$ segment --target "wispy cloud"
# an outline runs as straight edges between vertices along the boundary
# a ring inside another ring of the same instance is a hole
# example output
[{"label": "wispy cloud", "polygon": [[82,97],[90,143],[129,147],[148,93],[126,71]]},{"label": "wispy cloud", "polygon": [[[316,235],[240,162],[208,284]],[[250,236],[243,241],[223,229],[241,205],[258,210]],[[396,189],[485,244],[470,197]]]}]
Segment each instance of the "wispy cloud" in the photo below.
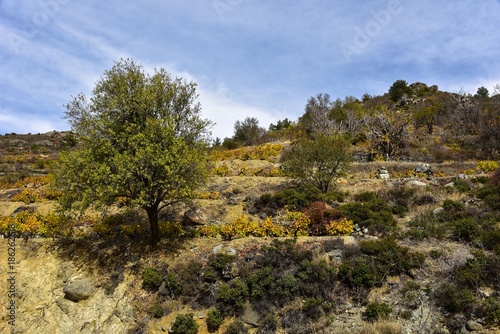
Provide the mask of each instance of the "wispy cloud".
[{"label": "wispy cloud", "polygon": [[[322,91],[341,98],[347,95],[383,94],[396,79],[437,84],[442,89],[457,91],[463,88],[473,94],[479,85],[489,88],[500,81],[500,36],[496,33],[500,22],[500,2],[493,0],[486,0],[479,3],[469,0],[449,2],[393,0],[378,0],[349,3],[341,1],[313,0],[306,2],[227,0],[168,2],[157,0],[145,2],[46,0],[38,2],[3,0],[0,4],[0,103],[3,115],[0,121],[0,132],[22,131],[24,124],[16,115],[29,115],[38,120],[46,118],[48,124],[63,129],[65,123],[59,121],[63,110],[62,105],[70,100],[72,95],[82,92],[88,94],[103,72],[122,57],[134,58],[148,69],[159,67],[198,83],[204,115],[217,123],[213,130],[215,136],[224,137],[232,134],[234,122],[247,116],[258,117],[262,126],[286,117],[295,119],[299,117],[308,98]],[[347,58],[344,46],[354,44],[359,35],[366,35],[365,43]],[[25,132],[34,132],[27,125]]]}]

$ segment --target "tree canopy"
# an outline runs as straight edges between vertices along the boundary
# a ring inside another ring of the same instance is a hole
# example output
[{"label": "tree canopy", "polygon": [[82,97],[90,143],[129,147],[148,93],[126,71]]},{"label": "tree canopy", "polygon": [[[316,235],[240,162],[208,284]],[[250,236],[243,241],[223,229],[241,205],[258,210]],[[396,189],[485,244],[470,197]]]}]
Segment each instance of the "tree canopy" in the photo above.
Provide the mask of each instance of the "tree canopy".
[{"label": "tree canopy", "polygon": [[153,75],[146,74],[141,66],[131,59],[117,61],[111,69],[106,71],[94,88],[90,100],[80,93],[67,104],[65,114],[78,141],[75,149],[62,152],[56,173],[56,184],[63,190],[62,202],[63,208],[86,208],[92,205],[98,206],[119,203],[140,207],[148,213],[152,243],[156,244],[160,238],[158,223],[159,212],[170,205],[190,199],[197,188],[204,183],[208,176],[208,164],[206,156],[210,121],[200,118],[201,106],[197,103],[196,84],[179,78],[174,79],[163,69],[155,70]]},{"label": "tree canopy", "polygon": [[340,171],[345,170],[351,161],[350,144],[340,135],[335,135],[319,134],[313,139],[303,139],[298,141],[287,151],[282,154],[281,162],[284,170],[291,176],[314,185],[324,193],[326,193],[330,187],[331,183],[338,175]]}]

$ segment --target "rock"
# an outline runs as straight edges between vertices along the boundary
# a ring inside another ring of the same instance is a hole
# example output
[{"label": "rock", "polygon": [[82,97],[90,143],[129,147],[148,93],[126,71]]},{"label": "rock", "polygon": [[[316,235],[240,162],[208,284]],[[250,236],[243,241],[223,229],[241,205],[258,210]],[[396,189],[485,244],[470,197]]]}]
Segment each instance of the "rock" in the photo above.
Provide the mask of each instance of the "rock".
[{"label": "rock", "polygon": [[469,331],[473,331],[471,332],[477,331],[481,331],[483,328],[483,326],[477,322],[472,320],[468,320],[466,324],[466,329]]},{"label": "rock", "polygon": [[63,262],[59,268],[58,272],[57,273],[57,278],[63,281],[63,283],[67,283],[67,282],[73,274],[75,269],[74,263],[70,262]]},{"label": "rock", "polygon": [[245,323],[254,327],[258,327],[259,326],[260,318],[259,314],[254,310],[252,305],[247,301],[243,307],[243,311],[242,320]]},{"label": "rock", "polygon": [[224,245],[220,244],[222,245],[218,245],[214,247],[213,246],[212,253],[214,255],[220,253],[223,248]]},{"label": "rock", "polygon": [[72,304],[69,300],[62,298],[57,298],[55,302],[56,302],[57,306],[61,309],[61,311],[67,315],[71,314],[70,313],[71,304]]},{"label": "rock", "polygon": [[87,278],[83,278],[69,283],[64,286],[63,291],[66,298],[72,301],[77,302],[88,299],[94,292],[95,289],[91,280]]},{"label": "rock", "polygon": [[342,260],[343,254],[343,250],[339,249],[336,249],[331,251],[327,253],[325,254],[327,254],[330,261],[334,261],[341,262]]},{"label": "rock", "polygon": [[379,167],[377,171],[378,177],[379,179],[383,179],[386,180],[390,178],[388,171],[385,167]]},{"label": "rock", "polygon": [[382,173],[378,174],[378,177],[381,179],[386,180],[390,178],[390,177],[388,173]]},{"label": "rock", "polygon": [[419,187],[423,188],[427,187],[427,184],[421,181],[415,180],[411,180],[413,181],[410,181],[406,184],[409,186]]},{"label": "rock", "polygon": [[454,182],[449,182],[451,183],[446,183],[448,184],[444,185],[444,188],[452,188],[456,185],[455,184]]},{"label": "rock", "polygon": [[230,255],[236,255],[239,253],[236,250],[230,247],[227,247],[226,249],[226,253]]},{"label": "rock", "polygon": [[184,213],[183,222],[186,225],[206,225],[209,221],[209,215],[208,211],[204,208],[191,208]]},{"label": "rock", "polygon": [[433,215],[436,216],[442,213],[443,211],[444,213],[444,208],[442,207],[440,207],[433,210]]},{"label": "rock", "polygon": [[428,175],[434,174],[433,173],[431,169],[429,164],[427,164],[421,163],[417,165],[417,166],[414,170],[415,173],[424,173]]},{"label": "rock", "polygon": [[167,288],[166,289],[166,285],[165,281],[163,281],[158,290],[158,294],[163,296],[167,296],[169,294]]}]

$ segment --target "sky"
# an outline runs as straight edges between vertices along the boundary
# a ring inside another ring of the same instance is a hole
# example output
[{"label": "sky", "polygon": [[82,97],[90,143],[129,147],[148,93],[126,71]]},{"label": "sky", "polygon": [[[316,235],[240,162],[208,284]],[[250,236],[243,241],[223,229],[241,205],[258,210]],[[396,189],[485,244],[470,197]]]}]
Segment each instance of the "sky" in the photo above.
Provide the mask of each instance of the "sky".
[{"label": "sky", "polygon": [[66,104],[80,92],[90,98],[94,85],[113,64],[123,58],[133,58],[152,75],[155,68],[163,68],[173,75],[196,83],[203,118],[213,120],[212,137],[231,137],[234,132],[234,122],[255,116],[265,128],[281,119],[297,120],[303,113],[308,98],[326,92],[334,99],[348,96],[381,95],[398,79],[438,86],[441,91],[474,93],[483,85],[492,93],[494,85],[500,83],[500,0],[423,0],[419,1],[399,0],[344,1],[334,0],[285,1],[243,0],[182,0],[109,1],[45,0],[30,1],[0,0],[0,133],[39,133],[68,130],[69,126],[63,117]]}]

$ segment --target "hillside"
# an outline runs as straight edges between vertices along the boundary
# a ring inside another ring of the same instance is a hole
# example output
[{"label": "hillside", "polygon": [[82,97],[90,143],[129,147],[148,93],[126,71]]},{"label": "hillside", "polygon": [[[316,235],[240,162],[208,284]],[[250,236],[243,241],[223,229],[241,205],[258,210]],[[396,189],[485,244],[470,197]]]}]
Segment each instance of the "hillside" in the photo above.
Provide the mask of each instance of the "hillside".
[{"label": "hillside", "polygon": [[[204,142],[210,122],[200,118],[194,86],[183,87],[191,98],[172,99],[163,94],[137,102],[145,85],[133,85],[112,75],[121,69],[116,67],[97,84],[107,89],[90,100],[97,105],[83,111],[77,98],[67,112],[74,131],[22,135],[13,133],[0,136],[0,223],[1,247],[0,264],[7,283],[0,288],[2,307],[0,331],[18,333],[269,333],[498,333],[500,324],[500,158],[500,98],[498,86],[492,97],[483,86],[475,95],[440,91],[438,87],[398,80],[383,95],[333,100],[324,92],[310,98],[297,122],[285,119],[262,129],[254,116],[235,123],[233,137]],[[136,78],[146,78],[132,62],[128,68],[138,70]]]},{"label": "hillside", "polygon": [[[49,139],[2,136],[2,143],[23,140],[22,150],[13,151],[9,146],[2,145],[3,182],[0,192],[1,231],[5,234],[9,223],[18,227],[23,238],[16,239],[15,265],[16,315],[15,333],[161,333],[168,332],[177,316],[192,313],[201,333],[208,333],[207,318],[215,322],[214,309],[220,310],[223,318],[220,328],[210,331],[224,333],[275,333],[498,333],[500,317],[500,283],[498,183],[499,172],[476,161],[432,163],[432,175],[414,171],[419,162],[386,162],[354,163],[346,174],[336,180],[334,190],[325,196],[282,175],[277,162],[281,151],[265,145],[218,152],[212,179],[190,206],[179,206],[162,217],[163,238],[157,249],[151,249],[147,242],[148,231],[144,213],[112,207],[104,213],[88,212],[85,216],[60,219],[54,214],[56,194],[49,188],[46,165],[56,158],[58,143],[42,153],[26,146]],[[311,228],[342,221],[355,223],[352,230],[342,225],[332,235],[313,236]],[[8,262],[7,239],[1,239],[0,265],[5,273]],[[309,231],[303,229],[289,216],[310,218]],[[8,309],[2,308],[0,331],[8,332]],[[1,285],[0,295],[8,296],[7,285]],[[12,170],[12,156],[17,157],[18,169]],[[294,228],[296,237],[286,233]],[[387,171],[389,179],[380,175]]]}]

